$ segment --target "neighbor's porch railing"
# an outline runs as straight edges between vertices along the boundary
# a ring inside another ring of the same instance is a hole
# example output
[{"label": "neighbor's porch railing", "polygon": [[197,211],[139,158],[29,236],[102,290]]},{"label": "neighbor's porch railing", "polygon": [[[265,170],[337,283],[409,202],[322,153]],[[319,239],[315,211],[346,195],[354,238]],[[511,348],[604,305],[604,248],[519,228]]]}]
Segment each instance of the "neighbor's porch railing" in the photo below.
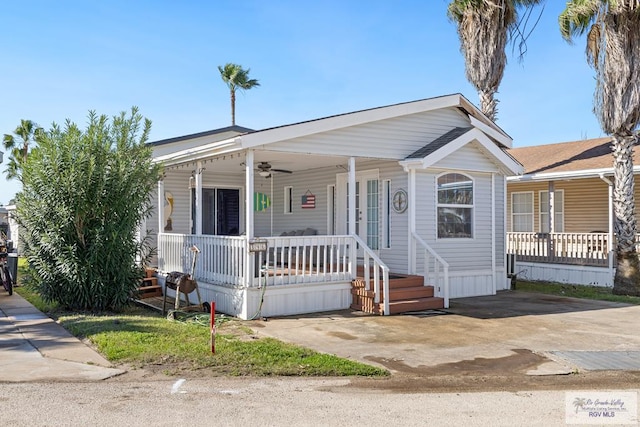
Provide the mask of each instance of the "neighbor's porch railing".
[{"label": "neighbor's porch railing", "polygon": [[539,262],[578,265],[609,266],[609,253],[612,248],[608,233],[538,233],[508,232],[507,237],[507,253],[512,253],[516,255],[518,261]]},{"label": "neighbor's porch railing", "polygon": [[[440,256],[416,233],[412,233],[412,239],[413,251],[417,261],[418,257],[417,247],[419,247],[424,250],[423,265],[423,273],[425,285],[430,284],[434,286],[436,296],[443,298],[444,302],[444,308],[449,308],[449,264]],[[409,273],[416,274],[417,271],[413,271]]]}]

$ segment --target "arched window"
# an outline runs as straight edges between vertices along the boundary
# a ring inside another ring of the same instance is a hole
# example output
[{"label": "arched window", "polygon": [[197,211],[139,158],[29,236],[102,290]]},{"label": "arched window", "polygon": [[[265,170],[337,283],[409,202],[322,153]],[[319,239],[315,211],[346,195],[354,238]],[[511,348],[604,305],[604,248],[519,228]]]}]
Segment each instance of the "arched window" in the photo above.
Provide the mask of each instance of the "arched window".
[{"label": "arched window", "polygon": [[473,223],[473,194],[474,190],[473,181],[470,177],[457,173],[447,173],[437,178],[437,216],[438,238],[473,238],[473,232],[472,225]]}]

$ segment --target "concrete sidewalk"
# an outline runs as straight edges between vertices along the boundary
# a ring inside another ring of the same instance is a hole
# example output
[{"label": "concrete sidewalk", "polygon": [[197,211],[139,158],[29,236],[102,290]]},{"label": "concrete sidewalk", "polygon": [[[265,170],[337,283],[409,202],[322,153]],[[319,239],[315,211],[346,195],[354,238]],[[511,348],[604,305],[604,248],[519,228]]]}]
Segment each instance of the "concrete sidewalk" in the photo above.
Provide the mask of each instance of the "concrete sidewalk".
[{"label": "concrete sidewalk", "polygon": [[89,381],[102,380],[125,372],[112,368],[110,363],[95,351],[73,336],[60,325],[42,313],[20,296],[15,293],[10,297],[3,289],[0,293],[0,359],[2,363],[0,370],[0,382],[55,381]]}]

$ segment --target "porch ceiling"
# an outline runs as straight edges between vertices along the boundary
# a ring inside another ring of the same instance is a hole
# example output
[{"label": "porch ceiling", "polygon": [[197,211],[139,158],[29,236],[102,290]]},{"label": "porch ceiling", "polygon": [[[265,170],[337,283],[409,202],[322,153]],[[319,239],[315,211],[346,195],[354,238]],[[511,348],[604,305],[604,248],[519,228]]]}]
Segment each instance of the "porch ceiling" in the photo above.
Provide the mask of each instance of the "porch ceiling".
[{"label": "porch ceiling", "polygon": [[[348,158],[339,156],[323,156],[315,154],[308,154],[290,153],[261,150],[255,150],[254,161],[254,167],[261,162],[267,162],[271,164],[272,169],[279,169],[288,170],[294,172],[329,167],[341,168],[345,172],[347,169]],[[209,172],[214,172],[228,174],[244,174],[245,170],[245,154],[243,150],[238,152],[215,156],[202,158],[203,167]],[[196,161],[191,161],[178,165],[167,166],[166,169],[181,168],[186,165],[195,167]]]}]

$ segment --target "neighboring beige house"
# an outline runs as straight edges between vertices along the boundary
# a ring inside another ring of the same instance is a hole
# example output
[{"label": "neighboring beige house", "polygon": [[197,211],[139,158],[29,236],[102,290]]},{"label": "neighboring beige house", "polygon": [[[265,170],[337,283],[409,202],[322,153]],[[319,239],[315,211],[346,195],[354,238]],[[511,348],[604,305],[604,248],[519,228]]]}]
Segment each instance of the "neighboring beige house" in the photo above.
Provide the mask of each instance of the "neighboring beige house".
[{"label": "neighboring beige house", "polygon": [[[613,184],[613,158],[611,152],[611,137],[509,149],[509,153],[524,166],[525,173],[507,178],[507,231],[508,251],[517,254],[519,277],[539,280],[612,286],[614,273],[612,188]],[[640,187],[636,176],[636,202],[640,201]],[[640,171],[640,164],[636,155],[636,174]]]}]

